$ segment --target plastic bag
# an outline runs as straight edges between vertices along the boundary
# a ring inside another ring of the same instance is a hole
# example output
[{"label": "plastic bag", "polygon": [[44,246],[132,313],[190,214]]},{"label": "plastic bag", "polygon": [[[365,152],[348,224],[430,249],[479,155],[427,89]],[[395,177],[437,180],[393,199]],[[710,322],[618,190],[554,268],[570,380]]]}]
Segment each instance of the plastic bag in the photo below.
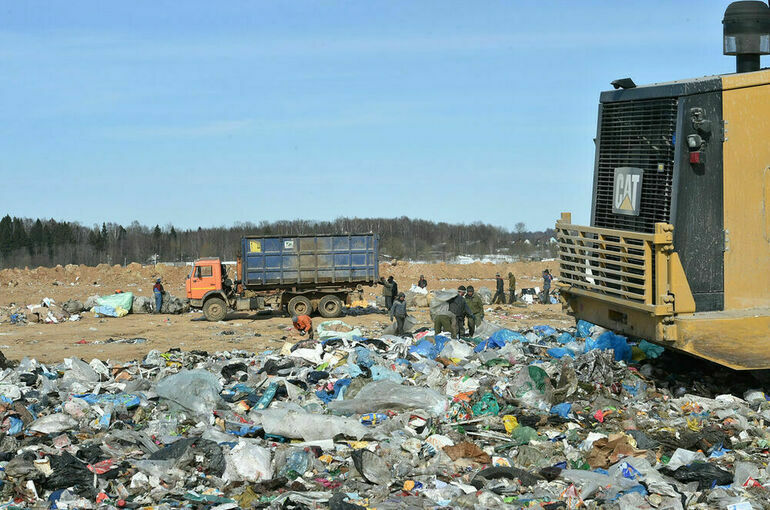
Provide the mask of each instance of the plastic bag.
[{"label": "plastic bag", "polygon": [[559,359],[565,356],[570,356],[574,358],[575,357],[575,353],[568,349],[559,347],[555,347],[553,348],[547,349],[546,354],[554,358]]},{"label": "plastic bag", "polygon": [[449,306],[448,301],[459,295],[456,290],[443,290],[441,291],[436,291],[432,293],[432,298],[430,302],[430,311],[431,317],[439,313],[445,313],[449,311]]},{"label": "plastic bag", "polygon": [[445,344],[441,352],[442,355],[448,358],[466,359],[468,357],[473,353],[473,348],[466,343],[456,340],[451,340]]},{"label": "plastic bag", "polygon": [[37,419],[28,426],[29,430],[46,434],[57,434],[78,427],[79,423],[71,417],[62,413],[55,413]]},{"label": "plastic bag", "polygon": [[100,297],[96,300],[98,305],[111,307],[116,309],[120,308],[124,310],[131,310],[133,302],[133,293],[129,292],[124,292]]},{"label": "plastic bag", "polygon": [[497,331],[502,329],[502,327],[486,320],[482,320],[482,322],[476,329],[474,333],[475,337],[482,338],[487,338],[493,334]]},{"label": "plastic bag", "polygon": [[446,343],[450,341],[450,339],[441,335],[436,335],[433,342],[427,339],[424,339],[409,348],[409,352],[415,354],[432,359],[435,359],[443,349]]},{"label": "plastic bag", "polygon": [[271,463],[271,451],[260,446],[254,440],[244,439],[239,439],[238,444],[225,454],[226,466],[222,479],[227,482],[238,481],[255,482],[272,479],[273,475],[273,469]]},{"label": "plastic bag", "polygon": [[492,296],[492,292],[489,288],[485,287],[480,288],[476,290],[477,293],[481,298],[484,305],[488,305],[491,304]]},{"label": "plastic bag", "polygon": [[577,324],[577,337],[582,338],[586,338],[591,336],[591,330],[594,326],[594,324],[583,320],[579,320]]},{"label": "plastic bag", "polygon": [[113,307],[106,305],[98,305],[94,307],[93,306],[92,310],[96,317],[119,317],[117,310]]},{"label": "plastic bag", "polygon": [[607,350],[612,349],[614,352],[615,361],[630,361],[632,357],[632,351],[625,337],[614,334],[610,330],[600,335],[597,339],[587,338],[585,344],[585,353],[594,350]]},{"label": "plastic bag", "polygon": [[649,342],[643,339],[638,345],[639,349],[643,351],[645,355],[648,359],[654,359],[659,357],[665,350],[665,348]]},{"label": "plastic bag", "polygon": [[328,404],[328,409],[335,414],[347,415],[358,413],[376,412],[385,409],[422,409],[436,416],[441,414],[447,409],[447,401],[446,397],[431,389],[427,388],[401,385],[387,380],[369,383],[356,394],[355,398],[341,401],[334,401]]},{"label": "plastic bag", "polygon": [[571,411],[572,403],[561,403],[551,407],[550,413],[557,415],[563,418],[567,418]]},{"label": "plastic bag", "polygon": [[[417,319],[416,319],[410,315],[407,315],[404,322],[404,332],[408,333],[412,332],[415,328],[417,324]],[[383,335],[394,335],[397,328],[397,324],[395,320],[383,330]]]},{"label": "plastic bag", "polygon": [[[355,337],[361,337],[362,333],[358,328],[354,328],[342,321],[338,320],[332,320],[320,323],[317,327],[318,338],[322,340],[334,338],[339,338],[345,340],[351,340]],[[350,331],[335,331],[329,328],[332,326],[346,326]]]},{"label": "plastic bag", "polygon": [[220,397],[221,385],[217,377],[210,372],[203,370],[183,370],[178,373],[165,378],[157,383],[156,390],[158,396],[194,414],[200,419],[211,420],[213,410],[219,407],[222,402]]},{"label": "plastic bag", "polygon": [[[342,436],[359,440],[370,434],[370,430],[365,427],[356,419],[337,416],[309,413],[298,406],[288,406],[283,408],[259,410],[252,411],[248,416],[254,421],[261,424],[266,433],[308,441],[327,439],[332,439],[337,436]],[[331,408],[335,404],[341,404],[346,401],[333,401],[327,405]],[[373,384],[396,384],[389,381],[384,381],[380,383],[370,383]]]},{"label": "plastic bag", "polygon": [[552,335],[556,333],[556,331],[553,327],[546,325],[541,325],[539,326],[535,326],[533,327],[533,331],[540,336],[548,336]]},{"label": "plastic bag", "polygon": [[512,441],[518,445],[524,445],[529,444],[529,442],[537,439],[538,435],[537,431],[531,427],[525,426],[519,426],[512,430],[511,437]]},{"label": "plastic bag", "polygon": [[474,352],[480,352],[489,349],[498,349],[513,341],[518,341],[526,344],[529,340],[521,333],[506,329],[500,329],[492,334],[488,339],[478,344],[474,350]]}]

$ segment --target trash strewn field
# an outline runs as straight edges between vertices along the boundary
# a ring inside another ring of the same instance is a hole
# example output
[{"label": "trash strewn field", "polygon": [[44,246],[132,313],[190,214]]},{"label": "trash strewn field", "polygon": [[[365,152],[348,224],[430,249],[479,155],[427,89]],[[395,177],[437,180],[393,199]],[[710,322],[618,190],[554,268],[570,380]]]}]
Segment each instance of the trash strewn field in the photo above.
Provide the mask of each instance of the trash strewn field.
[{"label": "trash strewn field", "polygon": [[149,350],[139,361],[82,360],[76,357],[47,365],[26,357],[16,365],[6,362],[2,375],[2,496],[9,506],[51,505],[57,508],[171,507],[220,508],[580,508],[764,508],[767,500],[770,404],[762,391],[743,386],[717,372],[699,379],[670,371],[672,363],[682,365],[675,355],[648,343],[636,343],[584,323],[568,330],[545,325],[514,331],[489,322],[479,328],[491,333],[470,339],[451,339],[420,327],[408,337],[387,336],[370,331],[352,336],[353,326],[317,325],[328,334],[323,342],[298,348],[288,341],[260,353],[235,348],[213,352],[196,349]]},{"label": "trash strewn field", "polygon": [[[302,342],[285,317],[233,313],[225,322],[209,323],[171,298],[180,292],[171,285],[169,301],[175,314],[147,315],[141,294],[130,296],[90,285],[79,295],[74,284],[31,305],[2,303],[0,330],[1,467],[0,506],[68,508],[372,508],[722,508],[738,510],[767,508],[770,403],[757,380],[580,322],[577,326],[554,305],[485,305],[485,319],[473,339],[434,335],[427,303],[437,295],[411,291],[409,335],[393,337],[387,316],[374,309],[377,287],[338,321],[313,320],[319,342]],[[455,281],[433,281],[430,290],[456,287]]]}]

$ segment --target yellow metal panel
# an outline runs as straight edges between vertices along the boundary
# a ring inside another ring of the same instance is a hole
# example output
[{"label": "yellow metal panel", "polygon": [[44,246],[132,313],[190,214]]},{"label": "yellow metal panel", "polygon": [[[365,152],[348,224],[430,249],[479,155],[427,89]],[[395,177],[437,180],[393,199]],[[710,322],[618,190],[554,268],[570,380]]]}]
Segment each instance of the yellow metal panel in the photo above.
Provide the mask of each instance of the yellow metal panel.
[{"label": "yellow metal panel", "polygon": [[765,202],[766,170],[770,164],[770,144],[767,140],[770,125],[770,70],[742,75],[723,76],[723,117],[726,122],[726,140],[724,144],[724,222],[727,233],[727,248],[724,259],[725,309],[737,309],[770,306],[770,243],[766,231],[768,206]]},{"label": "yellow metal panel", "polygon": [[737,370],[770,369],[770,309],[756,309],[738,312],[699,313],[679,316],[675,320],[679,336],[674,348]]},{"label": "yellow metal panel", "polygon": [[755,72],[725,75],[721,76],[723,91],[746,87],[752,87],[764,85],[770,83],[770,70],[763,70]]}]

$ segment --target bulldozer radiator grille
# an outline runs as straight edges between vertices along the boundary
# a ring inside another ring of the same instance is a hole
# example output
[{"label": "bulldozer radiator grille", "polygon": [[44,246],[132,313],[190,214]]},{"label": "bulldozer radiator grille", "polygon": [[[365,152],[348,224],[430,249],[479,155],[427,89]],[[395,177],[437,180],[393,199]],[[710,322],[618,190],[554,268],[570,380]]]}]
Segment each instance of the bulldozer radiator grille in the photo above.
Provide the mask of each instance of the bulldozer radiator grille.
[{"label": "bulldozer radiator grille", "polygon": [[[678,100],[674,98],[655,99],[610,103],[603,103],[601,113],[593,223],[597,227],[639,232],[653,233],[657,222],[670,223],[675,145],[675,136]],[[613,196],[614,170],[619,167],[643,168],[641,200],[638,216],[613,214]]]}]

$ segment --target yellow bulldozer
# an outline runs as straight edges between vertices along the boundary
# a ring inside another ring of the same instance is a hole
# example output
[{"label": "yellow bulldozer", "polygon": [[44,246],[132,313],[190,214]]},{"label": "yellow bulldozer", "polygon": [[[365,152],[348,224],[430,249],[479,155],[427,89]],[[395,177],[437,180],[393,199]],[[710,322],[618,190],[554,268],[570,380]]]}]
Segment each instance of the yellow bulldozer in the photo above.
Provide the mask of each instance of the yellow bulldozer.
[{"label": "yellow bulldozer", "polygon": [[770,55],[770,7],[760,0],[730,3],[724,15],[724,54],[736,57],[737,73],[640,86],[627,78],[612,82],[613,89],[600,94],[590,227],[571,224],[571,215],[564,212],[556,225],[560,276],[557,283],[564,308],[576,317],[635,338],[642,338],[738,370],[770,369],[770,69],[760,69],[760,55]]}]

